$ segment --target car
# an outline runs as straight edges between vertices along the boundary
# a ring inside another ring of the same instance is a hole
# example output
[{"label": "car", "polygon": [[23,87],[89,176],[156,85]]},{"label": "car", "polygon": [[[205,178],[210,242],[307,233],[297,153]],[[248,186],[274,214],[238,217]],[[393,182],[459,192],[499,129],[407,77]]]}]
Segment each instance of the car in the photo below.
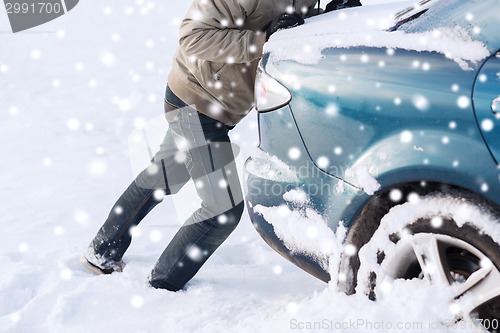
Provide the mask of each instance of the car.
[{"label": "car", "polygon": [[265,46],[255,85],[255,101],[258,114],[259,144],[245,163],[245,181],[246,201],[251,221],[262,238],[278,253],[312,275],[326,282],[333,281],[339,289],[349,294],[362,291],[372,299],[383,298],[393,281],[418,279],[449,289],[453,296],[450,305],[454,319],[480,327],[479,322],[492,324],[486,330],[497,332],[500,318],[500,103],[500,2],[493,0],[424,0],[411,6],[394,8],[395,3],[344,9],[309,18],[303,26],[276,32]]}]

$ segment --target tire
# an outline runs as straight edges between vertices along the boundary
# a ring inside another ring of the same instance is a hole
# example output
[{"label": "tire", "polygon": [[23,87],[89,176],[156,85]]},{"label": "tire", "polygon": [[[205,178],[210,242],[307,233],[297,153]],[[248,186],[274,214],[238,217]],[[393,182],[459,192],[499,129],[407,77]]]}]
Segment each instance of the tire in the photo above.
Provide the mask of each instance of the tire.
[{"label": "tire", "polygon": [[500,221],[498,209],[475,197],[465,197],[459,194],[447,195],[439,194],[421,197],[415,202],[407,202],[395,206],[380,220],[380,224],[371,238],[359,251],[359,265],[356,292],[363,292],[373,300],[383,298],[387,286],[392,284],[396,279],[421,279],[440,288],[448,288],[452,294],[452,304],[458,303],[454,314],[454,321],[464,321],[469,324],[490,332],[500,332]]}]

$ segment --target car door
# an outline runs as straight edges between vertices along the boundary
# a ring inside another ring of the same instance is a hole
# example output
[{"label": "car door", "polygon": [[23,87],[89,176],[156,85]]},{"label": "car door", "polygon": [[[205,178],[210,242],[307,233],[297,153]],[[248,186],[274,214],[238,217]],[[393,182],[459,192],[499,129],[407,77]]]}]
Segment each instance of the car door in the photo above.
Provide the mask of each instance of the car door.
[{"label": "car door", "polygon": [[473,91],[473,101],[474,109],[477,121],[484,139],[497,164],[500,163],[500,50],[498,52],[486,60],[477,76]]}]

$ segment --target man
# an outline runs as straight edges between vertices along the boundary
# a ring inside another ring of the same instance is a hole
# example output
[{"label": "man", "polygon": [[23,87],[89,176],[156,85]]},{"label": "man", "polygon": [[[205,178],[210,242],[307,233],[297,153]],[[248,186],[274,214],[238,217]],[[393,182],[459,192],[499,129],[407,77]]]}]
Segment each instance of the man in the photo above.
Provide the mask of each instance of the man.
[{"label": "man", "polygon": [[253,89],[256,69],[265,41],[277,30],[298,25],[304,22],[302,16],[311,11],[317,0],[194,0],[180,28],[179,44],[168,80],[165,99],[165,113],[169,126],[164,140],[148,168],[138,175],[117,201],[104,224],[100,229],[81,259],[82,264],[97,274],[108,274],[123,269],[122,258],[131,241],[130,229],[138,224],[162,199],[163,195],[175,194],[190,178],[195,181],[198,196],[202,199],[201,207],[191,215],[173,238],[158,260],[149,277],[149,282],[153,287],[176,291],[182,289],[209,257],[237,226],[244,208],[243,197],[235,165],[228,132],[249,112],[253,105]]}]

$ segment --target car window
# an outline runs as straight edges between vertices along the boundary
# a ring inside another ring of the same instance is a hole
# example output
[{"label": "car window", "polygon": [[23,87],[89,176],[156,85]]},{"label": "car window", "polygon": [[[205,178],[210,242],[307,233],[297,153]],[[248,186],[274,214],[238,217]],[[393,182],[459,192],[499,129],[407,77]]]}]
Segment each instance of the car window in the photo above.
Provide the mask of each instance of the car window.
[{"label": "car window", "polygon": [[498,27],[500,23],[500,1],[496,0],[422,0],[415,5],[399,12],[395,17],[397,23],[388,31],[403,31],[409,33],[414,33],[431,31],[437,28],[454,29],[462,29],[467,32],[471,39],[478,40],[484,43],[490,51],[497,51],[500,47],[500,35],[498,32]]}]

